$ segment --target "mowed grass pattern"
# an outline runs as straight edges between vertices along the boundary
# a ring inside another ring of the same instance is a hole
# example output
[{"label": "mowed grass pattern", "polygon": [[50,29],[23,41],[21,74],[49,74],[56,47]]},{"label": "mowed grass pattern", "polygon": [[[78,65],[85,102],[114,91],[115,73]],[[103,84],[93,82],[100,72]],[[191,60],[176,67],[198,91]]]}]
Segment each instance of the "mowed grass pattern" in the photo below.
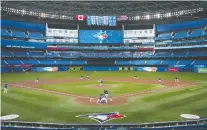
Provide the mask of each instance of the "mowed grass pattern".
[{"label": "mowed grass pattern", "polygon": [[97,86],[100,84],[96,81],[82,81],[80,82],[74,82],[58,84],[43,85],[38,87],[40,88],[48,90],[56,91],[60,92],[73,94],[81,96],[99,96],[99,94],[102,94],[105,89],[109,91],[109,96],[117,96],[126,94],[130,93],[134,93],[149,90],[158,89],[164,87],[160,85],[147,84],[143,84],[126,82],[116,82],[106,81],[105,80],[104,85],[108,85],[112,87],[108,88],[95,88],[91,86]]},{"label": "mowed grass pattern", "polygon": [[[109,122],[114,123],[136,123],[151,122],[162,121],[183,120],[180,118],[180,114],[187,113],[199,115],[201,117],[207,117],[207,82],[206,84],[207,74],[175,73],[154,73],[122,72],[90,72],[91,78],[100,78],[104,76],[109,77],[133,77],[135,74],[142,78],[147,78],[151,79],[156,78],[159,76],[165,79],[171,79],[178,75],[181,80],[191,81],[202,82],[202,83],[190,88],[186,88],[172,89],[168,91],[153,93],[155,94],[139,95],[128,98],[128,103],[123,105],[117,106],[90,106],[77,104],[73,102],[74,98],[66,96],[57,95],[33,90],[29,89],[17,88],[13,88],[9,87],[8,94],[4,94],[2,89],[1,94],[1,115],[13,114],[17,114],[21,116],[16,120],[27,121],[49,122],[68,123],[94,123],[95,121],[89,119],[79,118],[74,117],[80,114],[87,114],[95,112],[106,112],[117,111],[127,116],[126,118],[118,120],[113,120]],[[13,82],[27,80],[34,80],[37,76],[41,79],[51,79],[65,77],[79,78],[80,75],[86,74],[86,72],[61,72],[56,73],[29,73],[29,75],[21,74],[2,74],[2,82]],[[46,89],[57,88],[61,90],[55,90],[57,91],[73,92],[73,87],[68,88],[67,83],[62,86],[51,85],[53,86],[42,86],[40,87]],[[81,84],[77,83],[77,88],[80,88],[81,94],[85,93],[89,95],[103,90],[97,90],[92,87],[89,91],[88,85],[84,86],[85,89],[81,88]],[[114,91],[110,90],[113,93],[118,95],[124,92],[129,92],[131,87],[124,87],[124,84],[122,90],[115,92],[116,88],[115,86]],[[107,83],[112,84],[119,85],[119,83],[109,82]],[[132,86],[132,91],[135,88],[139,91],[140,90]],[[75,89],[74,93],[78,94]],[[94,93],[92,90],[94,89]]]}]

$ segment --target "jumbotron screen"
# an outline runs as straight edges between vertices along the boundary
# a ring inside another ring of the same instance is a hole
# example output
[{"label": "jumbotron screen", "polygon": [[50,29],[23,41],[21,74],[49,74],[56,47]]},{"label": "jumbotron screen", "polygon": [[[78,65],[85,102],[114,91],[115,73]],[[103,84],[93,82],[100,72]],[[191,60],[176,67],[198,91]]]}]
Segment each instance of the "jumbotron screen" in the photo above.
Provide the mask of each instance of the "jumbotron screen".
[{"label": "jumbotron screen", "polygon": [[96,44],[100,43],[101,45],[101,43],[106,44],[106,43],[113,44],[119,44],[123,43],[123,34],[122,30],[80,30],[79,33],[79,43],[82,44],[89,44],[93,43]]}]

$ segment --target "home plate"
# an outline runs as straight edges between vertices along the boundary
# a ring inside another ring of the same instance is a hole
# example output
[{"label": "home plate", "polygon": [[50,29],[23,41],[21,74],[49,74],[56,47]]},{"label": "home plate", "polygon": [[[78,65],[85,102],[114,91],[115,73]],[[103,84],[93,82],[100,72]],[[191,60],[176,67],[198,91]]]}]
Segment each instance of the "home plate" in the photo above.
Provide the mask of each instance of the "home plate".
[{"label": "home plate", "polygon": [[112,102],[112,98],[107,98],[110,99]]}]

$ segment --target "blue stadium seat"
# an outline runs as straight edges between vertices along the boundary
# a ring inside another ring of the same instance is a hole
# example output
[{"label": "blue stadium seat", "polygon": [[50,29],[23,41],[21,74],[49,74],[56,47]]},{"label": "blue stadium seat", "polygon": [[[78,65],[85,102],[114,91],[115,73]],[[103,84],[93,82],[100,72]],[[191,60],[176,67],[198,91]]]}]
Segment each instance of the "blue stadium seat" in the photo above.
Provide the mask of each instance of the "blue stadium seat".
[{"label": "blue stadium seat", "polygon": [[6,36],[11,37],[13,35],[6,30],[7,29],[2,28],[1,31],[1,36]]},{"label": "blue stadium seat", "polygon": [[70,64],[77,65],[83,65],[87,64],[86,61],[83,61],[79,60],[81,61],[77,61],[73,60],[75,61],[69,61]]},{"label": "blue stadium seat", "polygon": [[32,39],[47,39],[39,32],[29,32],[29,38]]},{"label": "blue stadium seat", "polygon": [[171,33],[166,33],[162,34],[159,34],[158,37],[155,38],[155,40],[170,40],[171,38]]},{"label": "blue stadium seat", "polygon": [[191,34],[190,33],[188,37],[198,37],[202,35],[204,31],[204,29],[196,29],[194,30],[193,30]]},{"label": "blue stadium seat", "polygon": [[194,63],[194,65],[207,65],[207,61],[205,60],[196,60]]},{"label": "blue stadium seat", "polygon": [[59,65],[64,64],[70,64],[68,60],[55,60],[56,62],[56,64],[61,64]]},{"label": "blue stadium seat", "polygon": [[45,57],[45,53],[43,52],[29,52],[29,56],[34,57]]},{"label": "blue stadium seat", "polygon": [[13,65],[18,65],[23,64],[19,61],[21,60],[6,60],[7,63]]},{"label": "blue stadium seat", "polygon": [[26,38],[25,32],[20,31],[12,30],[12,36],[18,38]]},{"label": "blue stadium seat", "polygon": [[53,60],[38,60],[40,61],[40,65],[41,64],[54,65],[55,65],[55,61]]},{"label": "blue stadium seat", "polygon": [[23,63],[26,64],[38,65],[40,63],[36,60],[31,59],[29,60],[22,60]]},{"label": "blue stadium seat", "polygon": [[176,60],[163,60],[161,64],[164,65],[176,65],[178,61]]},{"label": "blue stadium seat", "polygon": [[185,57],[187,53],[188,52],[173,52],[172,57]]},{"label": "blue stadium seat", "polygon": [[189,65],[194,61],[190,60],[180,60],[178,64],[181,65]]},{"label": "blue stadium seat", "polygon": [[160,65],[160,62],[162,61],[158,60],[147,60],[147,63],[145,64],[150,65]]},{"label": "blue stadium seat", "polygon": [[22,52],[18,51],[20,52],[14,52],[13,50],[12,54],[13,52],[14,56],[21,57],[28,57],[28,56],[26,52]]},{"label": "blue stadium seat", "polygon": [[169,52],[157,52],[156,55],[156,57],[171,57],[171,53]]},{"label": "blue stadium seat", "polygon": [[3,57],[13,57],[14,56],[11,52],[5,51],[2,50],[1,55]]},{"label": "blue stadium seat", "polygon": [[173,39],[180,39],[187,38],[187,32],[176,32],[174,36],[173,35]]}]

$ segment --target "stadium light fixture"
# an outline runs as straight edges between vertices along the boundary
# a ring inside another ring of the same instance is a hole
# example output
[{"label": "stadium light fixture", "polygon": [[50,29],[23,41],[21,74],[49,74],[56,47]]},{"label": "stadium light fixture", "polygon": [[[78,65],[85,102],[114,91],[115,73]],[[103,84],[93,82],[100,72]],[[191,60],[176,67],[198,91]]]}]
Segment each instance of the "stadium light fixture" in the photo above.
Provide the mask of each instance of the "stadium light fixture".
[{"label": "stadium light fixture", "polygon": [[156,18],[160,18],[160,13],[158,13],[154,16],[156,16]]},{"label": "stadium light fixture", "polygon": [[150,19],[150,15],[146,15],[145,17],[148,21]]}]

